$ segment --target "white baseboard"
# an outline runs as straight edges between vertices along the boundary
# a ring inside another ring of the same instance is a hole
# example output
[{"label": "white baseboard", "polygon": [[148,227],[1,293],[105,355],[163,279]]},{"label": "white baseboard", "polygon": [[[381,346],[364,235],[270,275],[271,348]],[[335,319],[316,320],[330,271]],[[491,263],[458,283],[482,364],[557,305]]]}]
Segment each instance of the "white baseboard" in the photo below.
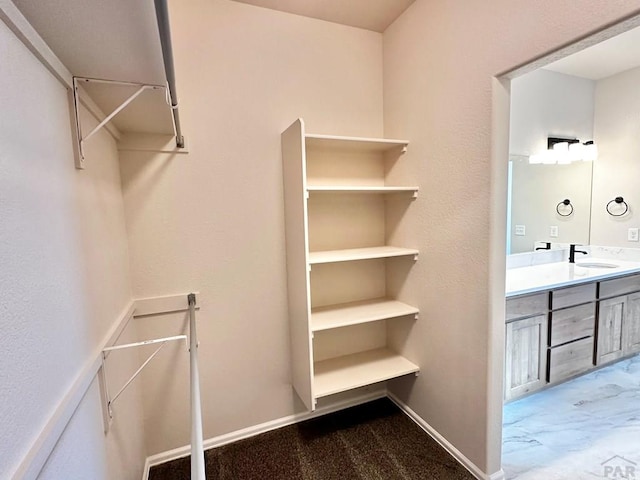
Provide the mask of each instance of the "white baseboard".
[{"label": "white baseboard", "polygon": [[440,434],[414,411],[389,391],[386,395],[408,416],[437,442],[465,468],[478,479],[483,480],[504,480],[504,473],[502,469],[490,475],[485,473]]},{"label": "white baseboard", "polygon": [[[208,439],[204,441],[204,450],[218,447],[287,426],[324,415],[372,401],[378,399],[387,397],[387,392],[384,388],[353,398],[332,404],[319,408],[314,411],[291,415]],[[184,446],[175,449],[150,456],[146,460],[142,480],[148,480],[149,471],[151,467],[184,457],[189,456],[191,452],[191,446]]]}]

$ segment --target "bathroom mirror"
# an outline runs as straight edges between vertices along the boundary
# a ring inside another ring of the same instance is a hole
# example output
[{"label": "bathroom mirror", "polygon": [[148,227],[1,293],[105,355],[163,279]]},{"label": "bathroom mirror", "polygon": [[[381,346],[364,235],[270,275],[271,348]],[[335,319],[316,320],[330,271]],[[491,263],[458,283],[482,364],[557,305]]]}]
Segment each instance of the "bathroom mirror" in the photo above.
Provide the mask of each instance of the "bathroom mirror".
[{"label": "bathroom mirror", "polygon": [[[640,146],[640,97],[637,93],[640,82],[640,27],[611,38],[517,78],[511,81],[510,159],[507,254],[531,251],[547,242],[553,245],[571,243],[590,244],[614,247],[640,247],[636,232],[640,225],[636,211],[640,209],[640,161],[638,157]],[[598,152],[595,161],[550,162],[546,164],[530,164],[531,158],[548,152],[549,137],[578,140],[581,144],[594,140]],[[624,213],[617,216],[605,209],[617,198],[624,198]],[[570,200],[573,211],[564,205],[564,200]]]},{"label": "bathroom mirror", "polygon": [[529,164],[529,157],[512,157],[510,164],[510,204],[511,232],[509,253],[529,252],[537,248],[545,247],[546,241],[553,244],[568,243],[589,244],[592,170],[593,163],[583,161],[566,164]]},{"label": "bathroom mirror", "polygon": [[[589,243],[593,162],[584,160],[585,156],[569,157],[568,144],[559,141],[564,138],[581,146],[585,142],[593,140],[594,128],[594,103],[595,81],[544,69],[540,69],[512,80],[511,91],[509,196],[509,230],[507,254],[530,252],[547,244]],[[560,149],[549,150],[550,139],[565,147],[565,156],[560,155]],[[558,152],[556,156],[549,156],[550,152]]]}]

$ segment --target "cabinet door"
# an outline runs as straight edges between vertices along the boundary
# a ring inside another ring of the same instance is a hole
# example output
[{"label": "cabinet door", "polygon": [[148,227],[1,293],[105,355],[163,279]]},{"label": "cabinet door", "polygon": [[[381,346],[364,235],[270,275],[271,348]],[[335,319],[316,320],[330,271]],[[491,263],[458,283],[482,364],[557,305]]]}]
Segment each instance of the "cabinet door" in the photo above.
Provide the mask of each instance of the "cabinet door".
[{"label": "cabinet door", "polygon": [[543,314],[526,319],[514,321],[506,325],[505,391],[505,401],[543,387],[546,382],[546,365],[547,357],[546,353],[547,335],[547,315]]},{"label": "cabinet door", "polygon": [[599,365],[613,361],[623,356],[624,352],[623,329],[627,307],[627,296],[621,296],[599,302],[598,340],[597,353],[597,364]]},{"label": "cabinet door", "polygon": [[640,292],[627,296],[627,302],[626,315],[624,325],[624,355],[640,352]]}]

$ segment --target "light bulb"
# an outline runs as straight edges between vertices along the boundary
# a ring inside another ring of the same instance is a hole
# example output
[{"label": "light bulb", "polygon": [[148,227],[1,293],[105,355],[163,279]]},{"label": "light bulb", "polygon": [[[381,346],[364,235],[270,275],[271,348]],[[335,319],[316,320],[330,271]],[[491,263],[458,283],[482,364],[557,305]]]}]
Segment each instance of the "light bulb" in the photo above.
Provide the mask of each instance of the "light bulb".
[{"label": "light bulb", "polygon": [[566,164],[570,163],[569,154],[569,142],[560,142],[553,145],[553,153],[555,160],[558,164]]},{"label": "light bulb", "polygon": [[591,143],[584,146],[584,150],[583,159],[585,161],[593,161],[597,159],[598,153],[597,147],[595,144]]},{"label": "light bulb", "polygon": [[569,158],[571,162],[575,161],[579,161],[583,159],[584,157],[584,146],[579,142],[568,145],[570,146],[569,147]]}]

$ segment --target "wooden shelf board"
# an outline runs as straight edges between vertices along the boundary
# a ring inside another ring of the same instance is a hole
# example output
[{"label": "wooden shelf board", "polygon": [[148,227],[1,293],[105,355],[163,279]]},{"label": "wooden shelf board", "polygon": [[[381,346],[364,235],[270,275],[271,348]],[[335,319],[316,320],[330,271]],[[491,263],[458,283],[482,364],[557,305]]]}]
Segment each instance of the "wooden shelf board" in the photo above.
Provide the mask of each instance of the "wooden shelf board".
[{"label": "wooden shelf board", "polygon": [[415,307],[411,306],[402,302],[385,298],[379,298],[375,299],[320,307],[311,310],[311,325],[312,331],[318,331],[330,329],[410,315],[417,315],[420,311]]},{"label": "wooden shelf board", "polygon": [[404,256],[413,256],[418,255],[419,251],[415,249],[402,248],[390,246],[382,246],[380,247],[375,247],[351,249],[323,251],[310,252],[308,258],[310,264],[332,263],[337,262],[363,260]]},{"label": "wooden shelf board", "polygon": [[419,189],[417,186],[308,186],[307,189],[310,193],[361,193],[382,194],[405,193],[417,193]]},{"label": "wooden shelf board", "polygon": [[305,134],[306,147],[335,148],[347,150],[376,151],[384,151],[399,148],[408,147],[409,141],[405,140],[370,138],[326,135],[310,134]]},{"label": "wooden shelf board", "polygon": [[385,348],[333,358],[315,363],[314,368],[314,396],[318,398],[361,387],[405,375],[418,372],[419,367],[403,357]]}]

